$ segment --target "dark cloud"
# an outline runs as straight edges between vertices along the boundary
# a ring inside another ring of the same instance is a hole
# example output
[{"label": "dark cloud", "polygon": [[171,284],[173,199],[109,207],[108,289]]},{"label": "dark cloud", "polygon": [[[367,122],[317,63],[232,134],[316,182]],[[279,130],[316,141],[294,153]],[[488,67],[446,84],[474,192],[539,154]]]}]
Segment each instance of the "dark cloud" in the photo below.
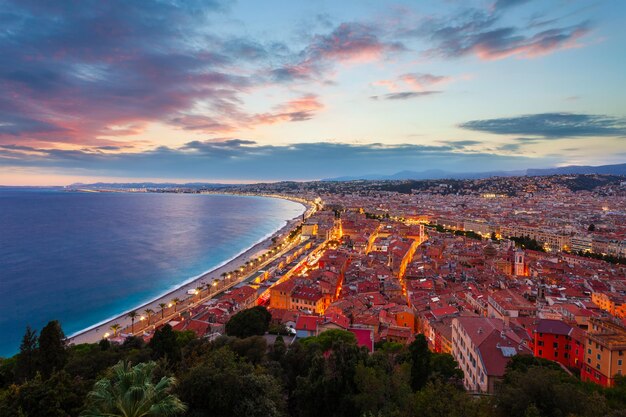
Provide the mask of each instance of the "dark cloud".
[{"label": "dark cloud", "polygon": [[[115,153],[46,149],[7,145],[0,145],[0,166],[23,167],[58,170],[68,173],[75,169],[83,175],[87,172],[96,172],[100,175],[128,177],[191,178],[211,180],[216,179],[244,180],[253,178],[267,180],[290,179],[313,179],[353,174],[357,172],[370,172],[374,166],[377,172],[394,173],[403,169],[428,169],[435,168],[453,171],[479,166],[486,170],[525,168],[531,160],[521,157],[508,157],[487,153],[460,153],[452,146],[436,146],[403,144],[391,145],[376,143],[356,145],[323,142],[293,144],[281,146],[261,145],[243,138],[219,141],[193,141],[177,149],[162,147],[143,152]],[[545,160],[546,166],[555,163]],[[542,161],[532,160],[534,164]]]},{"label": "dark cloud", "polygon": [[[505,135],[527,135],[550,139],[607,136],[626,136],[626,119],[603,115],[599,115],[564,113],[543,113],[541,114],[526,115],[508,118],[503,118],[468,121],[458,126],[465,129]],[[531,138],[517,138],[521,141],[536,140]]]},{"label": "dark cloud", "polygon": [[[262,114],[248,114],[240,97],[254,87],[266,85],[266,66],[278,58],[294,55],[284,44],[275,42],[265,43],[251,38],[216,36],[207,29],[215,15],[226,7],[218,1],[162,2],[125,2],[118,0],[105,2],[84,2],[70,7],[64,2],[47,5],[26,1],[9,2],[6,9],[11,18],[4,33],[11,36],[0,37],[0,85],[4,94],[0,98],[0,143],[12,143],[16,136],[28,134],[28,143],[51,142],[71,143],[86,146],[132,145],[128,136],[141,133],[150,122],[163,122],[187,130],[212,134],[229,133],[242,128],[262,124],[310,120],[322,106],[318,101],[295,99]],[[336,37],[346,36],[345,43],[335,47],[318,39],[317,59],[326,54],[353,54],[366,47],[368,37],[356,30],[338,30]],[[113,143],[110,137],[122,138]]]},{"label": "dark cloud", "polygon": [[507,143],[509,144],[504,144],[497,147],[498,150],[505,151],[509,151],[513,152],[518,151],[521,147],[522,145],[519,143]]},{"label": "dark cloud", "polygon": [[446,144],[455,148],[462,149],[469,146],[473,146],[482,144],[482,142],[474,140],[458,140],[454,141],[444,141]]},{"label": "dark cloud", "polygon": [[256,88],[289,81],[315,78],[323,82],[326,74],[338,62],[372,61],[405,49],[402,43],[385,39],[385,33],[380,27],[356,22],[346,22],[329,27],[329,21],[317,26],[321,33],[310,33],[301,50],[292,50],[286,43],[265,41],[248,36],[217,35],[212,29],[213,23],[228,6],[226,1],[125,2],[118,0],[104,2],[88,1],[78,3],[23,1],[7,1],[2,16],[4,36],[0,37],[0,86],[3,92],[0,103],[0,143],[13,143],[17,136],[28,134],[28,144],[47,142],[69,143],[84,146],[133,146],[132,135],[141,134],[151,122],[166,123],[183,130],[215,134],[225,134],[260,124],[308,121],[323,107],[318,98],[308,101],[297,98],[261,113],[248,113],[242,98]]},{"label": "dark cloud", "polygon": [[441,93],[441,91],[404,91],[406,92],[388,93],[390,94],[370,96],[370,98],[374,100],[384,99],[385,100],[403,100],[417,98]]},{"label": "dark cloud", "polygon": [[[537,32],[532,32],[525,28],[501,24],[503,13],[491,13],[485,10],[473,9],[467,9],[455,16],[434,17],[425,20],[415,28],[404,31],[405,36],[415,36],[426,39],[434,45],[427,51],[427,55],[432,55],[448,57],[459,57],[472,54],[482,59],[499,59],[511,56],[526,57],[534,57],[548,54],[557,50],[574,46],[577,40],[588,33],[590,29],[590,22],[580,22],[576,24],[558,27],[553,26]],[[523,2],[510,0],[496,3],[496,9],[503,9]]]},{"label": "dark cloud", "polygon": [[495,4],[494,2],[494,7],[496,10],[500,10],[508,8],[515,6],[517,6],[530,2],[530,0],[496,0]]},{"label": "dark cloud", "polygon": [[110,126],[140,125],[145,122],[162,119],[190,108],[199,100],[213,98],[218,89],[241,90],[251,83],[247,77],[227,74],[226,70],[230,65],[256,59],[263,54],[256,44],[237,39],[228,41],[207,35],[203,29],[213,14],[224,9],[223,3],[215,1],[164,2],[84,1],[76,4],[69,2],[19,1],[3,3],[4,14],[11,17],[3,30],[5,35],[0,38],[0,85],[4,94],[0,104],[1,124],[0,136],[31,133],[30,137],[37,140],[101,145],[97,137],[115,134]]},{"label": "dark cloud", "polygon": [[281,67],[273,69],[271,73],[274,80],[281,82],[307,80],[321,77],[327,68],[338,62],[367,62],[376,60],[390,53],[407,50],[405,46],[399,41],[387,41],[381,38],[381,27],[355,22],[344,22],[335,27],[330,33],[312,35],[309,43],[295,58]]}]

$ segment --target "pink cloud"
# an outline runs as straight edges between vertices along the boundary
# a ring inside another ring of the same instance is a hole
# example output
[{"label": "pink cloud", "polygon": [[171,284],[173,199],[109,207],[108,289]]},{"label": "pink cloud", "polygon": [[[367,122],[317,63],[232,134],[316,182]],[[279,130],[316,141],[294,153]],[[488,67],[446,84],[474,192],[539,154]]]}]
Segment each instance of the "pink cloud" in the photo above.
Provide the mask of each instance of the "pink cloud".
[{"label": "pink cloud", "polygon": [[553,30],[543,32],[532,37],[527,40],[516,43],[512,43],[509,47],[500,49],[492,47],[488,44],[477,43],[472,49],[480,59],[487,60],[497,60],[513,56],[521,58],[534,58],[548,55],[557,51],[581,47],[577,41],[588,33],[589,29],[582,27],[572,31],[568,36],[563,36],[559,31]]}]

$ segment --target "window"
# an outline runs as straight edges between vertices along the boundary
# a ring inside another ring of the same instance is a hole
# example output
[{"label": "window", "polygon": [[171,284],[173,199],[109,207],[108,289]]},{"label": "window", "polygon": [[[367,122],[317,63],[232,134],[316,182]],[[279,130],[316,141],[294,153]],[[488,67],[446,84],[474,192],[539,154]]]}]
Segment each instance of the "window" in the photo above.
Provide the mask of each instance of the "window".
[{"label": "window", "polygon": [[591,363],[591,359],[589,358],[587,358],[587,361],[590,365]]},{"label": "window", "polygon": [[538,341],[538,346],[543,346],[544,345],[543,341]]},{"label": "window", "polygon": [[542,350],[540,350],[542,349],[538,350],[538,355],[541,356],[542,356]]},{"label": "window", "polygon": [[617,362],[618,366],[621,366],[622,364],[622,359],[619,359]]},{"label": "window", "polygon": [[598,360],[601,360],[601,354],[597,353],[599,354],[596,355]]},{"label": "window", "polygon": [[553,344],[553,348],[557,349],[558,347],[558,343],[554,342]]},{"label": "window", "polygon": [[554,351],[554,356],[555,358],[558,357],[558,351],[556,351],[555,353]]},{"label": "window", "polygon": [[589,354],[593,353],[592,352],[590,348],[588,349],[587,350],[588,355]]}]

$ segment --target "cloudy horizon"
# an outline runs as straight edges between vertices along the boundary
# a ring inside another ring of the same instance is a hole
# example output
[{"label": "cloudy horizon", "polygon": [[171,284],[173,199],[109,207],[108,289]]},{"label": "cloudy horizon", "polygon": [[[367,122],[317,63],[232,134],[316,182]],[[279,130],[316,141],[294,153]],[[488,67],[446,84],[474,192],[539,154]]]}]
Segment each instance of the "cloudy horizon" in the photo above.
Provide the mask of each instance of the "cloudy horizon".
[{"label": "cloudy horizon", "polygon": [[3,56],[0,68],[0,185],[58,185],[80,182],[136,180],[230,182],[308,180],[357,175],[438,169],[453,172],[479,172],[575,165],[600,165],[626,162],[626,84],[624,76],[626,30],[622,24],[626,3],[578,0],[488,0],[436,2],[269,2],[207,0],[138,2],[46,2],[6,1],[0,8],[0,51]]}]

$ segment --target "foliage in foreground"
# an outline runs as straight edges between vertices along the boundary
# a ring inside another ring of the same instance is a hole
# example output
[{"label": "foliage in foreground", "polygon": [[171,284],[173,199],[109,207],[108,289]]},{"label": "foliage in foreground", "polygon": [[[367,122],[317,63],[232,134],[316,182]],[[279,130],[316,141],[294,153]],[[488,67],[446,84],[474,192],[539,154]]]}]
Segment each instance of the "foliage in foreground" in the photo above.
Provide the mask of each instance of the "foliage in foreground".
[{"label": "foliage in foreground", "polygon": [[462,387],[463,376],[450,355],[430,353],[422,335],[408,347],[393,343],[382,343],[373,355],[357,345],[351,333],[335,330],[288,345],[280,336],[269,346],[264,336],[241,338],[224,336],[210,342],[164,327],[155,341],[148,344],[137,338],[129,338],[123,345],[111,345],[107,341],[58,349],[59,328],[52,324],[49,340],[42,346],[35,332],[27,332],[20,354],[0,361],[0,416],[24,416],[41,417],[121,415],[148,416],[283,417],[335,416],[430,417],[527,417],[534,416],[563,417],[626,417],[626,385],[620,380],[616,388],[606,389],[580,382],[549,362],[521,356],[514,358],[496,395],[492,397],[477,397],[467,394]]},{"label": "foliage in foreground", "polygon": [[84,417],[99,417],[103,416],[136,417],[146,416],[163,417],[175,416],[186,411],[186,406],[171,392],[176,384],[176,378],[163,376],[155,385],[154,381],[154,371],[157,366],[155,362],[142,363],[133,367],[127,362],[121,361],[110,369],[110,376],[100,379],[94,386],[93,390],[87,395],[87,407],[80,415]]}]

